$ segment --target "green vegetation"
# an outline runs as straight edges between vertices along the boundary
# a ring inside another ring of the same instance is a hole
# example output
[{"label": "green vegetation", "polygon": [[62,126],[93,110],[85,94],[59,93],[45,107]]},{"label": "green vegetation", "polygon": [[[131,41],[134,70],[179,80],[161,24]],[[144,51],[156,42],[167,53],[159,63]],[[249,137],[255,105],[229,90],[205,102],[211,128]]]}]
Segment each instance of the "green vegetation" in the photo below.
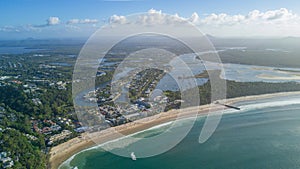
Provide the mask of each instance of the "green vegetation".
[{"label": "green vegetation", "polygon": [[32,109],[33,104],[28,98],[28,96],[22,91],[22,87],[20,86],[1,86],[0,89],[0,94],[1,92],[0,99],[0,103],[4,103],[5,105],[18,112],[22,112],[26,114],[30,114],[33,113],[33,107]]},{"label": "green vegetation", "polygon": [[[20,54],[4,54],[0,56],[0,143],[0,152],[7,152],[7,154],[14,162],[13,168],[20,169],[35,169],[46,168],[47,154],[50,148],[79,135],[74,129],[82,127],[78,121],[74,110],[71,85],[72,81],[72,73],[76,58],[83,44],[82,42],[76,41],[35,40],[31,41],[28,40],[20,42],[10,42],[0,41],[0,46],[25,46],[29,48],[34,48],[45,49],[35,52]],[[220,53],[222,61],[230,63],[235,63],[250,64],[272,66],[284,66],[299,67],[298,56],[296,51],[289,54],[282,52],[250,50],[246,52],[235,50],[230,50]],[[244,82],[227,81],[227,98],[231,98],[235,97],[279,92],[300,91],[300,84],[291,82],[283,83]],[[149,94],[155,87],[159,79],[164,75],[163,71],[151,69],[140,72],[132,82],[129,87],[130,100],[135,100],[141,97],[149,98]],[[97,99],[102,99],[106,106],[101,112],[109,119],[118,118],[119,121],[110,121],[113,125],[125,124],[129,120],[122,118],[122,114],[115,109],[112,101],[115,96],[111,98],[110,87],[109,85],[97,92]],[[147,45],[140,45],[140,40],[134,43],[130,43],[124,46],[115,46],[115,51],[108,54],[108,58],[106,62],[117,62],[122,61],[126,55],[132,52],[149,47]],[[179,48],[180,44],[174,44],[170,46],[166,46],[168,41],[162,39],[158,39],[150,43],[156,47],[162,47],[169,51],[180,54],[192,52],[187,48]],[[168,91],[163,92],[167,97],[168,102],[165,110],[167,110],[179,108],[181,99],[180,92]],[[98,72],[95,82],[97,86],[111,82],[114,72],[109,66]],[[211,91],[210,80],[199,88],[201,104],[207,104],[211,102]],[[90,122],[99,122],[100,118],[91,112],[86,111],[82,118],[86,118]],[[52,137],[60,133],[64,130],[71,134],[59,139]],[[195,78],[208,78],[208,72],[204,72],[195,76]],[[289,71],[284,69],[277,69],[281,71]],[[111,111],[116,112],[111,114],[106,113]],[[212,71],[212,73],[220,73],[217,71]],[[116,69],[116,64],[111,67]],[[0,163],[0,169],[4,166]],[[51,138],[56,141],[51,142]]]},{"label": "green vegetation", "polygon": [[148,97],[149,93],[154,90],[156,86],[159,81],[165,74],[163,70],[153,69],[145,69],[137,74],[131,82],[130,84],[129,91],[129,99],[130,97],[131,101],[134,101],[142,97]]},{"label": "green vegetation", "polygon": [[[20,42],[20,44],[13,44],[13,42],[5,42],[1,41],[0,44],[11,44],[8,46],[23,46],[24,44],[30,48],[36,48],[47,49],[36,52],[20,54],[1,54],[0,59],[0,93],[0,152],[4,152],[13,162],[13,168],[18,169],[39,169],[46,168],[47,157],[47,153],[52,145],[58,144],[78,135],[74,130],[74,122],[78,121],[74,111],[71,89],[72,72],[74,64],[76,60],[76,56],[80,49],[81,44],[70,42],[67,44],[55,41],[51,42],[47,41],[29,42]],[[61,132],[63,130],[68,130],[73,133],[69,136],[52,144],[47,144],[50,137]],[[0,168],[3,168],[4,163],[0,162]],[[50,126],[54,129],[49,130]]]},{"label": "green vegetation", "polygon": [[[231,98],[244,96],[255,95],[265,94],[272,93],[283,92],[300,91],[300,84],[298,83],[291,82],[285,83],[275,83],[255,82],[244,82],[226,81],[227,89],[226,93],[227,97],[227,98]],[[210,103],[210,99],[211,99],[209,91],[210,91],[210,86],[209,82],[204,85],[199,87],[201,100],[201,104],[206,104]]]},{"label": "green vegetation", "polygon": [[232,50],[224,51],[219,53],[221,59],[223,63],[235,63],[239,64],[256,65],[262,66],[283,67],[290,67],[299,68],[299,52],[295,51],[291,52],[277,51],[271,51],[263,49],[261,50],[248,50],[244,51],[240,50]]},{"label": "green vegetation", "polygon": [[[227,80],[226,83],[227,86],[226,95],[227,98],[232,98],[244,96],[255,95],[266,94],[270,93],[283,92],[300,91],[300,84],[298,83],[293,82],[281,83],[276,83],[254,82],[239,82],[231,81]],[[199,86],[200,104],[202,105],[211,103],[211,90],[210,81],[209,81],[202,86]],[[164,93],[169,98],[169,102],[172,102],[181,98],[180,96],[180,92],[176,91],[168,91]],[[180,104],[178,102],[177,104],[168,105],[168,107],[166,107],[166,111],[167,110],[174,108],[179,108]]]},{"label": "green vegetation", "polygon": [[[23,133],[19,131],[14,129],[6,129],[4,132],[0,133],[0,140],[2,140],[1,147],[1,152],[9,152],[9,156],[14,160],[14,164],[13,168],[16,169],[42,169],[46,168],[46,156],[45,154],[41,152],[41,148],[44,148],[36,145],[36,142],[28,142],[28,138],[22,134]],[[41,140],[36,141],[39,142],[43,142],[42,138]]]}]

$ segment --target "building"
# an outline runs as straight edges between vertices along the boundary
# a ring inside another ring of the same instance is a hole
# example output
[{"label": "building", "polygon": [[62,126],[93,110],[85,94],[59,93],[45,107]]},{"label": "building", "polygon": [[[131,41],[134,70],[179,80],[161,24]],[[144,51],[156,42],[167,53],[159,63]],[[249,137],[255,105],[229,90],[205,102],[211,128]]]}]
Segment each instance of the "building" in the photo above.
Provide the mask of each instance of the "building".
[{"label": "building", "polygon": [[63,130],[61,133],[57,134],[54,135],[50,137],[49,142],[53,142],[57,141],[62,140],[68,137],[72,134],[72,132],[68,130]]},{"label": "building", "polygon": [[3,165],[3,168],[8,168],[13,167],[14,163],[14,161],[10,158],[12,157],[8,157],[8,153],[6,152],[1,152],[0,155],[0,161]]}]

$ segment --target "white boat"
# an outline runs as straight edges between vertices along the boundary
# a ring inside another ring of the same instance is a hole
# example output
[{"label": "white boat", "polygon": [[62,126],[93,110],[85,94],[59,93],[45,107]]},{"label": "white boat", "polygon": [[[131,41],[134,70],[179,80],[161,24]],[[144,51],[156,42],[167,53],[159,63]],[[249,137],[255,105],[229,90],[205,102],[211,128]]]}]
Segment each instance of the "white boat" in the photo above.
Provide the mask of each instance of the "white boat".
[{"label": "white boat", "polygon": [[135,162],[136,159],[136,157],[133,151],[131,154],[132,161],[133,159]]}]

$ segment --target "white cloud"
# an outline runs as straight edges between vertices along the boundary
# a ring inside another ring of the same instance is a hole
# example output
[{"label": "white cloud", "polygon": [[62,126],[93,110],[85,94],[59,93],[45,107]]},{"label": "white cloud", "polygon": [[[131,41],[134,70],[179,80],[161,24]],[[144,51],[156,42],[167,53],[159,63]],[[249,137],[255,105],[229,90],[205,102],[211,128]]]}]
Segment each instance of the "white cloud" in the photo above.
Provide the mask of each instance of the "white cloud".
[{"label": "white cloud", "polygon": [[[214,14],[214,13],[207,16],[202,19],[199,17],[198,13],[194,12],[191,16],[186,18],[186,17],[179,16],[178,14],[170,15],[164,13],[160,10],[150,9],[147,13],[140,15],[135,23],[145,25],[166,24],[170,24],[174,25],[186,23],[188,21],[192,23],[197,25],[202,24],[231,24],[239,22],[242,22],[246,17],[247,16],[239,15],[235,15],[231,16],[224,13],[218,14]],[[115,23],[119,24],[130,23],[125,16],[123,16],[113,15],[110,19],[110,23]]]},{"label": "white cloud", "polygon": [[42,29],[40,27],[36,27],[31,25],[23,25],[21,26],[6,26],[0,27],[0,32],[10,32],[19,33],[26,32],[30,32],[35,31],[33,32],[38,32]]},{"label": "white cloud", "polygon": [[198,23],[200,19],[199,16],[196,12],[194,12],[189,19],[189,21],[195,24],[197,24]]},{"label": "white cloud", "polygon": [[112,24],[123,24],[127,23],[127,20],[125,16],[122,16],[115,15],[111,16],[109,21],[111,25]]},{"label": "white cloud", "polygon": [[[20,38],[35,37],[39,38],[58,37],[87,37],[89,36],[96,31],[100,27],[96,25],[96,20],[92,19],[86,19],[78,20],[78,23],[83,23],[81,24],[67,24],[67,22],[64,22],[59,19],[59,17],[51,17],[45,21],[48,21],[43,24],[36,25],[36,24],[17,25],[13,26],[0,26],[0,35],[1,37],[10,38]],[[90,24],[84,24],[86,23],[92,23]]]},{"label": "white cloud", "polygon": [[20,32],[20,29],[16,27],[12,26],[2,26],[4,27],[0,27],[0,31],[3,32]]},{"label": "white cloud", "polygon": [[275,10],[271,10],[263,12],[256,10],[251,11],[246,15],[233,15],[221,14],[215,15],[217,14],[212,14],[201,20],[200,28],[206,29],[208,31],[212,32],[211,34],[219,35],[220,36],[224,35],[231,36],[300,36],[300,31],[296,31],[300,29],[300,17],[296,14],[289,10],[285,8]]},{"label": "white cloud", "polygon": [[60,19],[57,17],[49,17],[47,20],[47,24],[48,26],[52,25],[56,25],[60,23]]},{"label": "white cloud", "polygon": [[[110,24],[136,24],[147,25],[166,24],[180,24],[186,21],[188,19],[179,16],[178,14],[170,15],[164,13],[160,10],[150,9],[148,12],[139,16],[138,17],[134,22],[130,22],[125,16],[122,16],[114,15],[110,17]],[[194,13],[192,16],[191,21],[193,22],[197,20],[199,18],[198,14]]]},{"label": "white cloud", "polygon": [[146,13],[139,16],[134,22],[129,18],[122,16],[113,15],[110,19],[110,23],[115,24],[131,24],[154,25],[164,24],[175,25],[179,25],[188,21],[192,23],[205,33],[212,34],[218,36],[286,36],[300,36],[300,17],[296,14],[289,10],[285,8],[281,8],[274,10],[270,10],[262,12],[257,10],[250,11],[249,13],[244,15],[240,14],[231,15],[226,13],[215,14],[215,13],[210,14],[200,17],[198,13],[194,12],[190,17],[183,17],[176,14],[172,15],[168,15],[164,13],[160,10],[151,9]]},{"label": "white cloud", "polygon": [[137,23],[139,24],[148,25],[165,24],[177,24],[184,23],[182,22],[186,19],[181,17],[177,14],[173,15],[168,15],[164,13],[160,10],[159,11],[154,9],[150,9],[146,14],[141,15],[138,19]]},{"label": "white cloud", "polygon": [[67,24],[95,24],[99,22],[97,19],[72,19],[68,21]]},{"label": "white cloud", "polygon": [[288,19],[286,20],[293,19],[296,17],[298,17],[290,11],[285,8],[282,8],[278,10],[268,11],[265,13],[263,13],[263,19],[269,20],[284,19]]},{"label": "white cloud", "polygon": [[289,10],[285,8],[280,8],[282,9],[274,10],[270,10],[265,12],[261,12],[257,10],[254,10],[248,13],[249,14],[245,16],[246,21],[249,22],[256,22],[260,23],[264,22],[266,23],[282,21],[288,21],[299,20],[299,19],[298,15]]},{"label": "white cloud", "polygon": [[207,16],[198,22],[201,24],[212,25],[218,25],[216,26],[223,25],[229,25],[238,24],[244,22],[246,17],[242,15],[229,15],[224,13],[218,14],[214,14],[214,13]]},{"label": "white cloud", "polygon": [[[300,16],[293,12],[285,8],[280,8],[280,9],[264,11],[253,10],[245,14],[238,14],[216,13],[201,15],[195,12],[188,17],[184,17],[177,14],[169,15],[164,13],[160,10],[150,9],[145,13],[136,17],[129,17],[117,15],[114,15],[109,18],[109,23],[112,25],[125,24],[130,26],[130,24],[137,24],[149,26],[154,25],[165,24],[177,26],[189,22],[197,26],[203,33],[210,34],[217,36],[300,36]],[[39,32],[43,33],[49,31],[58,30],[63,33],[64,31],[76,34],[97,31],[99,21],[96,19],[72,19],[66,22],[62,22],[59,17],[48,17],[46,24],[36,25],[6,26],[0,27],[0,32],[14,33],[18,34],[24,32],[31,33],[33,34]]]},{"label": "white cloud", "polygon": [[246,24],[263,24],[270,23],[275,22],[273,23],[278,23],[278,21],[286,22],[287,21],[299,20],[299,17],[295,14],[285,8],[282,8],[278,10],[270,10],[265,12],[261,12],[257,10],[250,11],[247,15],[239,15],[241,14],[235,15],[229,15],[224,13],[218,14],[214,14],[214,13],[207,16],[203,19],[199,21],[203,24],[222,25],[228,25],[241,24],[239,23]]}]

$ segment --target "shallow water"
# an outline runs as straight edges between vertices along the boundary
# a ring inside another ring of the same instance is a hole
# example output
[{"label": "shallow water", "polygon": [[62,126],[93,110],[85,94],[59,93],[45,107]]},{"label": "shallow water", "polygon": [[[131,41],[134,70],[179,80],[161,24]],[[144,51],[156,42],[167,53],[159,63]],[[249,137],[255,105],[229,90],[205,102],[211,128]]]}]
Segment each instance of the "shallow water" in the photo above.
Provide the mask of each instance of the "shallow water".
[{"label": "shallow water", "polygon": [[[300,168],[300,101],[299,97],[284,98],[273,99],[259,103],[249,102],[249,104],[241,106],[243,110],[238,113],[229,113],[235,111],[228,111],[229,114],[223,115],[221,122],[212,137],[206,142],[202,144],[198,143],[199,134],[205,119],[202,117],[197,120],[194,126],[186,138],[175,147],[167,152],[153,157],[140,159],[136,152],[137,161],[133,161],[129,158],[122,157],[106,152],[100,148],[93,149],[80,153],[62,167],[60,168],[72,168],[76,167],[84,169],[133,169],[137,168],[150,169],[178,169],[195,168],[199,169],[218,168],[270,168],[274,169],[287,168]],[[166,126],[157,128],[137,134],[138,137],[151,137],[159,134],[165,130]],[[129,149],[130,145],[123,148]]]},{"label": "shallow water", "polygon": [[[195,54],[188,54],[184,55],[181,55],[179,58],[183,60],[194,75],[201,73],[205,70],[223,70],[220,77],[223,79],[235,81],[240,82],[270,82],[274,83],[291,82],[291,81],[300,83],[300,79],[294,78],[294,76],[299,76],[300,69],[294,68],[284,68],[261,66],[249,65],[235,64],[227,63],[221,64],[210,62],[203,62],[196,58]],[[173,70],[168,74],[161,79],[157,86],[158,89],[165,90],[171,90],[175,91],[180,89],[179,88],[176,82],[172,77],[176,77],[177,71],[183,71],[187,68],[176,68],[176,70]],[[207,82],[207,78],[195,78],[197,85],[202,85]],[[269,79],[260,77],[261,75],[275,77]],[[279,71],[276,69],[285,70],[283,71]],[[294,73],[288,72],[290,71],[294,71]],[[283,77],[288,79],[280,79]]]}]

